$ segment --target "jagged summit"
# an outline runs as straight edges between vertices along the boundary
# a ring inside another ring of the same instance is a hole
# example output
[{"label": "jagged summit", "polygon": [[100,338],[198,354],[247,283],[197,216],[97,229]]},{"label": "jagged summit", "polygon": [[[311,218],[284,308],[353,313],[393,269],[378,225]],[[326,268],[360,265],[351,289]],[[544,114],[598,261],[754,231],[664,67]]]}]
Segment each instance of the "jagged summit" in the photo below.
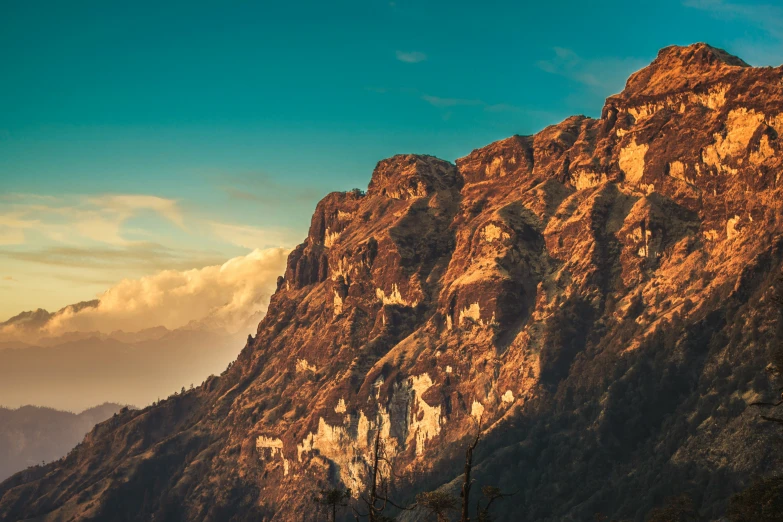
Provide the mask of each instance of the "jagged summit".
[{"label": "jagged summit", "polygon": [[400,154],[379,162],[373,172],[368,188],[368,195],[382,194],[397,199],[415,197],[420,197],[433,192],[460,183],[460,177],[451,163],[429,155]]},{"label": "jagged summit", "polygon": [[0,323],[0,328],[15,325],[31,329],[40,327],[48,321],[53,315],[53,314],[42,308],[39,308],[33,311],[28,311],[22,312],[10,318],[4,322]]},{"label": "jagged summit", "polygon": [[687,46],[672,46],[662,49],[651,64],[630,76],[621,97],[656,96],[687,89],[692,89],[700,84],[707,83],[719,76],[724,76],[729,73],[741,74],[742,70],[750,67],[747,63],[721,49],[715,48],[703,43],[698,43]]},{"label": "jagged summit", "polygon": [[703,70],[709,69],[724,64],[728,66],[751,67],[745,61],[738,57],[731,54],[724,50],[702,42],[700,42],[684,46],[673,45],[661,49],[653,65],[658,65],[664,68],[667,64],[680,63],[687,68],[699,68]]},{"label": "jagged summit", "polygon": [[[367,483],[372,441],[379,432],[394,462],[399,502],[411,501],[421,489],[452,488],[460,474],[464,448],[479,419],[488,429],[476,454],[476,489],[491,483],[520,495],[498,506],[498,520],[593,520],[597,512],[614,519],[640,521],[666,497],[690,494],[700,514],[713,521],[725,515],[728,499],[756,475],[781,468],[780,454],[768,451],[780,433],[760,422],[747,406],[777,393],[768,366],[770,348],[783,341],[768,291],[783,262],[783,142],[783,86],[780,69],[757,69],[703,44],[665,49],[650,66],[632,76],[625,92],[609,99],[602,119],[571,117],[532,136],[516,136],[479,148],[452,164],[429,156],[401,155],[378,162],[367,192],[331,193],[317,205],[307,239],[292,252],[266,315],[232,367],[194,390],[147,409],[122,414],[96,428],[77,451],[63,461],[16,476],[0,485],[0,520],[108,519],[159,520],[297,520],[312,508],[306,490],[340,484],[360,493]],[[413,511],[398,519],[417,520]]]},{"label": "jagged summit", "polygon": [[16,333],[30,333],[42,330],[51,320],[68,313],[75,313],[87,308],[93,308],[99,306],[100,301],[96,299],[89,301],[84,301],[66,306],[53,313],[47,311],[47,310],[39,308],[34,311],[27,311],[20,313],[4,322],[0,322],[0,332],[4,332],[13,339]]}]

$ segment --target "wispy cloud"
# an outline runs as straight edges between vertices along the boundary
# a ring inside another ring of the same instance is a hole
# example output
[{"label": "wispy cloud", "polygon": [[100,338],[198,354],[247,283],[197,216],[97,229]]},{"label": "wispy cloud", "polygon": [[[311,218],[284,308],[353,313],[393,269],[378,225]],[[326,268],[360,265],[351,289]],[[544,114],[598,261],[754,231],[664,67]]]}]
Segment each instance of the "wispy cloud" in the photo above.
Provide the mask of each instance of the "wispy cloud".
[{"label": "wispy cloud", "polygon": [[532,112],[521,107],[505,103],[499,103],[495,104],[489,104],[485,105],[484,110],[488,112],[497,113],[511,113]]},{"label": "wispy cloud", "polygon": [[636,58],[627,58],[607,57],[588,59],[584,59],[571,49],[562,47],[555,47],[551,49],[554,56],[544,60],[539,60],[536,64],[538,68],[547,73],[561,76],[567,78],[603,95],[607,95],[620,90],[628,76],[635,71],[646,65],[646,61]]},{"label": "wispy cloud", "polygon": [[594,86],[600,84],[593,73],[586,71],[583,65],[583,60],[571,49],[559,47],[554,47],[553,50],[555,56],[547,60],[541,60],[537,62],[537,66],[542,70],[547,73],[560,75],[584,84]]},{"label": "wispy cloud", "polygon": [[249,249],[269,248],[275,246],[289,246],[293,243],[290,232],[286,230],[273,228],[261,228],[252,226],[214,222],[210,222],[209,225],[212,231],[217,237],[226,242]]},{"label": "wispy cloud", "polygon": [[714,16],[729,18],[740,18],[760,27],[770,35],[779,40],[783,40],[783,6],[772,4],[745,4],[723,0],[684,0],[683,6],[707,11]]},{"label": "wispy cloud", "polygon": [[783,6],[774,4],[746,4],[723,0],[683,0],[683,6],[705,11],[714,18],[726,20],[742,21],[755,27],[766,35],[766,39],[761,41],[747,37],[737,39],[733,42],[732,51],[742,58],[755,65],[781,65],[783,52]]},{"label": "wispy cloud", "polygon": [[179,227],[184,229],[184,221],[177,201],[156,196],[115,194],[96,196],[86,196],[80,195],[57,197],[16,194],[5,198],[0,203],[0,245],[18,245],[26,243],[29,234],[39,234],[53,241],[74,244],[87,240],[114,245],[127,245],[134,242],[123,235],[122,227],[127,221],[145,211],[150,211],[173,223]]},{"label": "wispy cloud", "polygon": [[436,108],[447,110],[459,107],[472,107],[479,108],[487,112],[493,112],[497,113],[506,112],[536,112],[526,108],[507,103],[489,103],[483,100],[474,98],[463,98],[442,96],[426,93],[414,88],[391,88],[372,86],[374,87],[365,87],[365,90],[381,95],[399,95],[413,98],[417,98]]},{"label": "wispy cloud", "polygon": [[38,194],[30,193],[9,192],[0,195],[0,202],[28,201],[32,200],[53,202],[58,201],[58,197],[50,195]]},{"label": "wispy cloud", "polygon": [[220,189],[227,195],[230,200],[241,202],[260,203],[265,205],[278,207],[296,203],[313,205],[328,191],[309,186],[305,187],[282,184],[267,174],[261,173],[254,173],[241,176],[222,176],[220,180]]},{"label": "wispy cloud", "polygon": [[17,281],[14,277],[10,276],[5,276],[1,279],[4,281],[15,282]]},{"label": "wispy cloud", "polygon": [[229,186],[222,187],[222,188],[229,198],[236,201],[261,202],[267,199],[263,194],[259,194],[255,193]]},{"label": "wispy cloud", "polygon": [[[294,242],[288,229],[254,227],[243,222],[226,224],[227,219],[179,201],[148,194],[77,194],[50,196],[31,194],[1,194],[0,199],[0,281],[9,292],[13,286],[14,299],[23,295],[28,303],[34,295],[41,298],[35,306],[52,306],[53,299],[59,307],[67,294],[75,301],[88,298],[82,293],[108,287],[108,283],[170,270],[185,271],[198,267],[215,266],[243,251],[291,246]],[[243,198],[254,203],[263,198],[264,189],[250,184],[244,194],[239,185],[229,197]],[[16,305],[7,301],[0,306],[4,314],[14,314]],[[20,282],[9,279],[10,274],[20,278]],[[62,280],[71,284],[58,286]],[[48,284],[53,290],[45,291]]]},{"label": "wispy cloud", "polygon": [[399,51],[396,51],[396,56],[399,61],[407,63],[417,63],[425,61],[427,59],[427,55],[424,53],[416,51],[408,52]]},{"label": "wispy cloud", "polygon": [[[399,88],[367,87],[366,90],[381,95],[399,95],[414,98],[423,101],[432,106],[441,110],[441,116],[448,121],[455,113],[456,109],[463,108],[483,111],[489,113],[521,113],[538,116],[542,114],[540,110],[527,107],[523,107],[507,103],[490,103],[481,99],[440,96],[427,93],[422,93],[420,90],[412,88]],[[552,116],[547,114],[548,118]]]},{"label": "wispy cloud", "polygon": [[455,98],[430,95],[421,95],[422,100],[435,107],[442,109],[450,109],[458,107],[474,107],[481,108],[484,112],[499,113],[515,113],[530,112],[524,108],[505,103],[498,103],[492,104],[479,99]]},{"label": "wispy cloud", "polygon": [[37,223],[34,221],[30,221],[19,219],[22,216],[16,215],[0,215],[0,246],[17,245],[25,242],[25,230],[33,227]]},{"label": "wispy cloud", "polygon": [[16,249],[6,248],[0,250],[0,258],[52,267],[71,268],[83,268],[104,271],[108,269],[118,273],[133,273],[169,269],[177,269],[181,270],[218,263],[226,258],[222,254],[184,249],[171,249],[157,243],[150,242],[123,246],[45,246],[36,248]]},{"label": "wispy cloud", "polygon": [[[248,249],[280,247],[292,245],[290,230],[277,228],[266,229],[243,224],[233,224],[196,213],[185,214],[178,201],[151,195],[116,194],[98,195],[67,195],[58,197],[18,195],[0,197],[0,260],[12,261],[72,269],[95,269],[103,272],[101,277],[125,271],[129,274],[144,273],[165,269],[184,269],[216,263],[226,259],[226,252],[236,252],[236,246]],[[251,184],[249,193],[234,189],[230,190],[230,197],[256,201],[264,199],[264,191]],[[218,250],[204,250],[205,240]],[[165,229],[166,222],[175,225],[176,229]],[[133,220],[145,216],[145,221]]]},{"label": "wispy cloud", "polygon": [[149,195],[131,195],[122,194],[118,195],[106,195],[88,198],[88,201],[103,211],[112,213],[123,219],[127,219],[137,213],[138,211],[149,210],[153,211],[164,217],[180,227],[185,228],[183,217],[178,202],[175,200]]},{"label": "wispy cloud", "polygon": [[431,105],[440,108],[447,108],[459,106],[475,106],[486,105],[486,103],[480,100],[472,99],[447,98],[429,95],[422,95],[422,99]]}]

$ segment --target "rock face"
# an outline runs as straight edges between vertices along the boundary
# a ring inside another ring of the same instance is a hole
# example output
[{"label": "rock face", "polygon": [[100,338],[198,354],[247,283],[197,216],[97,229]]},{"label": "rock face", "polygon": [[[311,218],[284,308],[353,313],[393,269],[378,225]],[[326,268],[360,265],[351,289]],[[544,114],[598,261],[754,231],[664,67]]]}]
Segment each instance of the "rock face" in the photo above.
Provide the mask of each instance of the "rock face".
[{"label": "rock face", "polygon": [[[591,520],[599,512],[617,519],[640,520],[668,496],[687,492],[706,518],[716,519],[725,512],[728,498],[755,477],[780,466],[779,431],[761,422],[747,404],[773,394],[774,375],[765,371],[771,346],[781,341],[769,287],[781,265],[781,134],[783,130],[783,68],[754,68],[720,50],[699,44],[663,49],[654,63],[630,77],[625,91],[608,99],[599,120],[574,116],[533,136],[517,136],[480,148],[453,164],[428,156],[401,155],[379,162],[366,192],[332,193],[318,203],[307,238],[292,254],[265,317],[232,368],[193,390],[140,411],[131,411],[99,425],[76,451],[60,462],[14,476],[0,486],[0,518],[16,520],[304,520],[312,512],[311,491],[332,482],[359,490],[366,484],[372,441],[378,429],[395,458],[397,498],[402,502],[422,490],[457,486],[462,453],[479,417],[487,432],[476,453],[475,478],[520,493],[498,506],[501,520]],[[404,513],[400,519],[412,520],[424,513]]]}]

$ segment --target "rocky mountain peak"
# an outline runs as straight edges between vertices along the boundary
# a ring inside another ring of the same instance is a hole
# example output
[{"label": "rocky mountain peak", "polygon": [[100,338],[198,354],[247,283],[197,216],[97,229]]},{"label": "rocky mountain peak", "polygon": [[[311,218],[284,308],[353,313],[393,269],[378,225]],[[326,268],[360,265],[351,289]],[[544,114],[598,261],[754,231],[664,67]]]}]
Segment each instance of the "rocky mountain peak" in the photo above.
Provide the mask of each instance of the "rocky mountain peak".
[{"label": "rocky mountain peak", "polygon": [[781,69],[754,68],[720,50],[701,44],[664,49],[651,65],[632,76],[625,91],[608,99],[602,119],[573,116],[532,136],[515,136],[481,147],[453,164],[430,156],[400,155],[378,162],[366,192],[331,193],[317,205],[307,239],[289,255],[287,270],[258,329],[231,368],[193,391],[100,425],[70,459],[0,485],[0,513],[17,520],[84,512],[111,520],[121,499],[141,520],[173,513],[172,520],[300,520],[313,486],[342,485],[360,493],[367,483],[373,437],[379,432],[394,462],[399,496],[411,501],[421,488],[452,487],[461,473],[460,457],[479,420],[488,428],[476,457],[479,480],[522,493],[504,506],[503,520],[592,520],[597,512],[619,520],[641,520],[663,498],[691,492],[701,514],[711,520],[725,515],[727,499],[756,473],[780,468],[782,461],[767,450],[780,433],[761,426],[747,405],[775,393],[771,373],[765,372],[771,347],[782,341],[776,311],[769,306],[769,289],[783,262],[782,150],[783,88]]},{"label": "rocky mountain peak", "polygon": [[360,201],[364,197],[364,193],[359,190],[344,192],[333,192],[324,197],[317,205],[311,220],[308,239],[313,245],[322,245],[331,246],[332,238],[339,234],[347,223],[349,216],[353,216]]},{"label": "rocky mountain peak", "polygon": [[461,182],[461,177],[452,164],[432,156],[409,154],[402,154],[380,161],[377,165],[372,175],[368,190],[368,195],[375,195],[379,194],[394,199],[408,199],[426,196],[440,190],[456,186]]},{"label": "rocky mountain peak", "polygon": [[670,46],[661,50],[651,64],[631,75],[623,92],[615,97],[626,99],[663,96],[686,90],[692,90],[709,83],[719,77],[724,77],[728,74],[739,75],[750,66],[741,59],[722,50],[703,43],[699,43],[686,46]]},{"label": "rocky mountain peak", "polygon": [[718,67],[728,66],[733,67],[751,67],[745,61],[738,57],[733,55],[722,49],[711,46],[702,42],[684,46],[671,45],[660,50],[650,67],[666,68],[673,69],[678,66],[682,69],[688,69],[694,71],[704,71]]},{"label": "rocky mountain peak", "polygon": [[34,329],[39,328],[45,324],[54,314],[51,313],[44,309],[39,308],[33,311],[28,311],[22,312],[4,322],[0,323],[0,330],[1,330],[7,327],[16,327],[28,329]]}]

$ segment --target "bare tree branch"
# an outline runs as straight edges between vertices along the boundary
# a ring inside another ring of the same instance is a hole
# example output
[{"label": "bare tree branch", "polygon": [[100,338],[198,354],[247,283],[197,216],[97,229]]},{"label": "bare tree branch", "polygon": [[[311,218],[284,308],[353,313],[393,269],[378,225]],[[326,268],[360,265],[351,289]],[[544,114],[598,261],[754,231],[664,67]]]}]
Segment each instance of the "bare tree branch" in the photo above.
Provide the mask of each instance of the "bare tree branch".
[{"label": "bare tree branch", "polygon": [[468,447],[466,451],[464,474],[464,479],[461,492],[462,502],[462,507],[461,522],[470,522],[469,511],[469,504],[470,492],[473,482],[471,476],[473,453],[480,440],[482,432],[481,421],[479,418],[478,423],[476,437]]},{"label": "bare tree branch", "polygon": [[382,514],[389,506],[402,510],[412,510],[413,506],[405,507],[398,504],[389,498],[392,477],[400,477],[395,474],[392,460],[386,450],[385,444],[381,436],[381,431],[382,422],[379,416],[377,420],[377,427],[374,440],[370,474],[371,478],[367,494],[359,494],[360,501],[367,507],[367,514],[360,513],[357,509],[352,508],[356,520],[365,517],[371,522],[380,522],[389,518]]}]

